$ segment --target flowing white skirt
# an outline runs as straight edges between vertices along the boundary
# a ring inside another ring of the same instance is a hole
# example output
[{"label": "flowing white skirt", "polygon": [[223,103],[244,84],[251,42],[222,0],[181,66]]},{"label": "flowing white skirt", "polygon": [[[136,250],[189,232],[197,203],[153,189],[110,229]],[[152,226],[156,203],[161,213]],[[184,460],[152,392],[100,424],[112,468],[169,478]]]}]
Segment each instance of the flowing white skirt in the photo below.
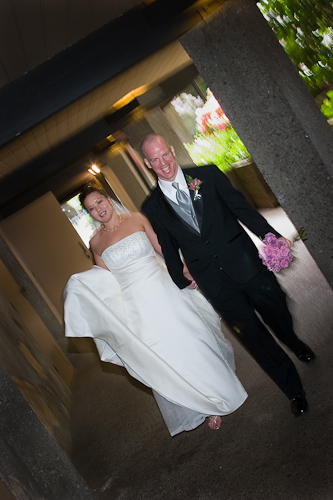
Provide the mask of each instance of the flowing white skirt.
[{"label": "flowing white skirt", "polygon": [[[75,275],[68,282],[65,294],[66,336],[93,336],[102,360],[124,365],[131,375],[152,389],[156,400],[171,435],[198,427],[208,415],[225,415],[234,411],[245,401],[247,394],[236,376],[233,352],[231,345],[221,332],[219,317],[200,292],[193,290],[179,290],[157,258],[145,233],[138,231],[105,250],[101,256],[112,273],[96,267],[89,271]],[[74,318],[67,312],[80,309],[79,317]],[[100,279],[92,279],[92,271],[99,272]],[[94,287],[94,296],[85,293]]]}]

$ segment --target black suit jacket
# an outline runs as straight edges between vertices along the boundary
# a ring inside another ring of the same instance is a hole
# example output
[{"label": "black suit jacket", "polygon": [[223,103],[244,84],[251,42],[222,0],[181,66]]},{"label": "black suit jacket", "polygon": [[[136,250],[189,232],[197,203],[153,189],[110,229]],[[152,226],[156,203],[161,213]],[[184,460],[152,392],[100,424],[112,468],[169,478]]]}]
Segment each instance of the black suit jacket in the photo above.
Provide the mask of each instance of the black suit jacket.
[{"label": "black suit jacket", "polygon": [[201,198],[193,201],[193,191],[191,194],[193,203],[201,230],[201,234],[194,230],[175,213],[158,186],[154,190],[142,206],[142,210],[149,220],[158,237],[170,275],[179,288],[185,288],[190,283],[183,275],[183,265],[179,255],[180,249],[192,275],[205,295],[209,298],[213,298],[219,294],[223,285],[223,271],[238,283],[245,283],[255,276],[264,266],[258,256],[258,251],[251,239],[239,223],[238,219],[254,233],[258,236],[263,238],[270,231],[278,237],[282,236],[274,230],[260,214],[249,205],[241,193],[234,189],[227,177],[214,164],[201,167],[189,168],[185,169],[184,174],[196,177],[203,181],[199,191]]}]

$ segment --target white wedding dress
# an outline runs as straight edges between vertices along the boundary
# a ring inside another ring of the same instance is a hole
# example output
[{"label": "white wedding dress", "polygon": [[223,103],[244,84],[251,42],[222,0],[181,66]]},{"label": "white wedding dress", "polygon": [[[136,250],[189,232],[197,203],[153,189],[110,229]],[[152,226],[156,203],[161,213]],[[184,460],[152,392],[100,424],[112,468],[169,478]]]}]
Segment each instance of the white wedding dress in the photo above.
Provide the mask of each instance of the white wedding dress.
[{"label": "white wedding dress", "polygon": [[106,249],[101,256],[111,273],[94,265],[94,272],[99,274],[98,278],[92,276],[91,270],[72,276],[65,289],[65,314],[66,336],[89,336],[93,337],[102,360],[123,365],[131,375],[152,389],[156,400],[171,435],[194,428],[201,424],[208,415],[226,415],[236,410],[247,399],[247,394],[235,374],[233,349],[221,332],[219,317],[199,291],[186,289],[180,290],[172,281],[162,260],[156,254],[145,232],[140,231],[126,237]]}]

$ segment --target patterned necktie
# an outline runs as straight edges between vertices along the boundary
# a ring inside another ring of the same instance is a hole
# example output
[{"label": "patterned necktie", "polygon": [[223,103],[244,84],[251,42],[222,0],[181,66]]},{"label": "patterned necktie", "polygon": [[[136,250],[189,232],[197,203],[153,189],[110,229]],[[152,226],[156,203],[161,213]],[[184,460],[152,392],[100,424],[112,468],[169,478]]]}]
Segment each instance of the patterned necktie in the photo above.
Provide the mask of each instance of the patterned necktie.
[{"label": "patterned necktie", "polygon": [[183,191],[179,188],[179,184],[177,182],[173,182],[172,185],[176,190],[176,198],[180,208],[190,217],[193,222],[194,227],[200,232],[199,228],[194,209],[193,208],[192,202],[190,197]]}]

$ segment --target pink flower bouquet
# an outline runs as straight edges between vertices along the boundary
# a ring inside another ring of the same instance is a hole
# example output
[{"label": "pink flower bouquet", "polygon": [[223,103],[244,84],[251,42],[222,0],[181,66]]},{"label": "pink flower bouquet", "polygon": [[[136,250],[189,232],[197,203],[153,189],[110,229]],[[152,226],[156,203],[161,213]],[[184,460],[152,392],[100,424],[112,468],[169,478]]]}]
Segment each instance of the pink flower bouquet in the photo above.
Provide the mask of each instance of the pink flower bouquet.
[{"label": "pink flower bouquet", "polygon": [[265,245],[259,252],[259,256],[262,260],[263,264],[267,266],[268,270],[275,272],[279,272],[283,268],[287,268],[292,260],[293,260],[293,256],[290,254],[290,250],[281,239],[279,241],[273,233],[267,233],[263,241]]}]

